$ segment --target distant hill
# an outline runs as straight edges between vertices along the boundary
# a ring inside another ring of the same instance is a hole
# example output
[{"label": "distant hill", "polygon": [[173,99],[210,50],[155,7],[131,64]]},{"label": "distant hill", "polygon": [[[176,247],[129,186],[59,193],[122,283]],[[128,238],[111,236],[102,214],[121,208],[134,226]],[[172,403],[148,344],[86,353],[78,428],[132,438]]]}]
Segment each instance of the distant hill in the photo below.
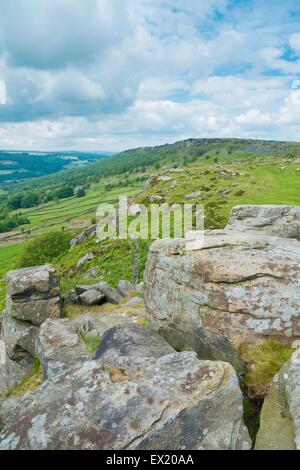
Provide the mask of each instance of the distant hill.
[{"label": "distant hill", "polygon": [[[1,187],[9,193],[62,185],[68,183],[82,184],[86,181],[97,182],[101,178],[135,172],[145,173],[150,169],[154,170],[177,165],[184,166],[197,162],[214,163],[223,163],[259,157],[288,157],[292,158],[300,156],[300,143],[294,142],[287,142],[244,139],[189,139],[171,144],[152,147],[143,147],[126,151],[107,157],[95,154],[85,154],[75,153],[83,158],[94,158],[94,163],[79,168],[61,159],[64,153],[53,155],[60,158],[59,166],[64,163],[63,171],[55,175],[49,174],[42,177],[28,180],[16,181],[13,186],[9,181],[0,183]],[[72,156],[72,151],[67,154]]]},{"label": "distant hill", "polygon": [[89,153],[73,151],[69,152],[42,152],[20,151],[0,151],[0,184],[7,181],[17,181],[46,175],[58,172],[65,169],[74,168],[96,162],[102,158],[112,155],[112,152],[93,152]]}]

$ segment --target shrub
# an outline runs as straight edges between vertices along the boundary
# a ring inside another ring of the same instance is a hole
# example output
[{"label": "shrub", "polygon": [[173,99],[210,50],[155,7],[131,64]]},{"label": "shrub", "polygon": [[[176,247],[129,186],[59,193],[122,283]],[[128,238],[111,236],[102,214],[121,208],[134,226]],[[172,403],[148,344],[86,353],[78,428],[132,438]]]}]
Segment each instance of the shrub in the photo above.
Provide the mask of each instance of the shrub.
[{"label": "shrub", "polygon": [[58,256],[68,251],[70,245],[71,235],[67,233],[61,231],[59,232],[51,232],[40,236],[28,242],[27,243],[21,256],[19,264],[19,267],[29,267],[41,265],[45,264],[50,262]]}]

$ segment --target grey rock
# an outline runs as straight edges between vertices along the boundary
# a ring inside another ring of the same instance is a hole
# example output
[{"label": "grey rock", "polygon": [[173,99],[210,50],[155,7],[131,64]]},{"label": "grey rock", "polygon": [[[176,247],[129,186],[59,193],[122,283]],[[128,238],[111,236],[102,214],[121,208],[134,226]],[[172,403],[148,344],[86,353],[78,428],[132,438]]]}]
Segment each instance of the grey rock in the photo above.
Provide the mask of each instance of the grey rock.
[{"label": "grey rock", "polygon": [[34,368],[34,358],[28,354],[23,358],[23,359],[17,362],[10,359],[8,355],[6,355],[4,364],[0,364],[0,395],[4,395],[12,390],[28,376],[33,372]]},{"label": "grey rock", "polygon": [[300,206],[276,205],[246,205],[244,206],[237,206],[233,208],[230,217],[226,230],[231,230],[253,232],[257,232],[269,235],[287,238],[294,238],[300,240]]},{"label": "grey rock", "polygon": [[140,282],[142,283],[137,284],[135,288],[136,291],[140,293],[143,293],[144,289],[144,282]]},{"label": "grey rock", "polygon": [[117,326],[107,331],[103,336],[101,344],[96,353],[95,359],[101,359],[107,366],[116,367],[125,367],[133,364],[140,364],[144,362],[149,358],[153,358],[157,359],[165,355],[174,353],[175,351],[165,340],[149,327],[146,328],[138,325],[131,325],[127,326]]},{"label": "grey rock", "polygon": [[[73,365],[63,374],[49,379],[35,391],[27,394],[5,411],[5,424],[0,433],[0,449],[40,449],[122,450],[145,449],[168,450],[177,449],[250,449],[251,443],[242,416],[242,397],[235,372],[229,364],[219,362],[199,361],[193,352],[175,353],[168,346],[164,346],[154,332],[147,329],[148,334],[136,327],[131,332],[125,327],[127,333],[115,330],[106,334],[105,345],[98,360],[89,360]],[[145,353],[141,347],[144,340],[152,349],[152,353]],[[111,361],[110,352],[114,352],[116,362]],[[126,366],[118,368],[121,358]],[[134,354],[136,341],[138,354]],[[128,361],[124,356],[128,353]],[[118,342],[124,337],[123,343]]]},{"label": "grey rock", "polygon": [[141,305],[142,303],[143,305],[143,299],[140,297],[133,297],[127,301],[124,305],[124,307],[136,307]]},{"label": "grey rock", "polygon": [[7,297],[6,304],[6,311],[9,316],[16,319],[21,320],[25,322],[29,321],[35,325],[39,325],[44,322],[49,317],[56,318],[60,317],[61,313],[61,300],[60,296],[42,300],[32,300],[15,302],[9,297]]},{"label": "grey rock", "polygon": [[7,287],[6,310],[9,316],[19,320],[26,321],[39,325],[49,317],[59,317],[61,313],[61,306],[59,281],[54,269],[51,265],[39,266],[41,267],[28,268],[12,271],[7,274]]},{"label": "grey rock", "polygon": [[108,302],[115,304],[119,304],[123,301],[123,297],[122,296],[118,290],[112,287],[106,282],[102,281],[95,286],[96,290],[97,290],[103,294]]},{"label": "grey rock", "polygon": [[78,299],[81,304],[88,306],[100,305],[104,302],[105,298],[105,295],[100,292],[99,291],[94,289],[91,289],[87,291],[80,295]]},{"label": "grey rock", "polygon": [[118,284],[118,290],[120,293],[124,298],[129,297],[135,289],[134,284],[129,281],[125,280],[121,280]]},{"label": "grey rock", "polygon": [[239,347],[245,342],[255,342],[267,337],[276,337],[289,343],[300,337],[300,243],[294,240],[228,231],[212,231],[205,233],[204,246],[193,246],[186,240],[156,241],[151,247],[145,274],[145,289],[144,294],[149,318],[159,330],[177,350],[190,349],[197,351],[200,357],[227,360],[239,367]]},{"label": "grey rock", "polygon": [[70,243],[70,247],[73,248],[78,245],[80,244],[88,238],[96,235],[97,225],[93,225],[85,230],[80,234],[73,239],[72,239]]},{"label": "grey rock", "polygon": [[9,357],[14,360],[20,360],[27,356],[29,352],[33,357],[37,357],[36,350],[36,341],[39,331],[39,327],[35,326],[35,325],[17,320],[11,317],[6,313],[4,313],[2,321],[2,338],[4,341],[6,346],[6,350]]},{"label": "grey rock", "polygon": [[87,253],[86,255],[81,258],[80,259],[77,263],[76,266],[76,270],[78,270],[80,269],[89,262],[93,260],[95,256],[93,253]]},{"label": "grey rock", "polygon": [[78,296],[75,290],[71,290],[64,298],[63,301],[64,305],[67,305],[74,304],[78,303]]}]

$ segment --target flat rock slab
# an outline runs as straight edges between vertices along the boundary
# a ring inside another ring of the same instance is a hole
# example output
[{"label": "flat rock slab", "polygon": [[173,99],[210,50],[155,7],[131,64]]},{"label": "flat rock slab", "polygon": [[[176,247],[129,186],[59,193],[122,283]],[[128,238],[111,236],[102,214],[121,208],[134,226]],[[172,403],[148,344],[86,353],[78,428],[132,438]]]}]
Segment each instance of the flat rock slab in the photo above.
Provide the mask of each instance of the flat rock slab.
[{"label": "flat rock slab", "polygon": [[162,334],[179,350],[192,349],[198,352],[204,358],[211,357],[234,362],[240,345],[245,342],[253,342],[266,337],[276,337],[290,342],[300,336],[300,243],[295,240],[229,231],[213,231],[205,233],[204,244],[202,248],[191,250],[189,242],[182,240],[157,241],[151,247],[145,274],[145,298],[148,315]]},{"label": "flat rock slab", "polygon": [[286,238],[294,238],[300,240],[300,206],[274,205],[242,205],[233,207],[226,230],[231,230],[251,232],[259,232],[264,234]]}]

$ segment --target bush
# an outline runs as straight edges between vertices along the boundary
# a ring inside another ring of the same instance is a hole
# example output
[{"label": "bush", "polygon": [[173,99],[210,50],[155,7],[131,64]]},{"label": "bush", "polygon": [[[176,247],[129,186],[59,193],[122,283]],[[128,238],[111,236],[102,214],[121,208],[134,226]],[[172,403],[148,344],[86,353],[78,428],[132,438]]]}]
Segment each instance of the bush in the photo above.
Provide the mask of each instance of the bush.
[{"label": "bush", "polygon": [[37,266],[52,262],[56,257],[68,251],[70,246],[71,235],[61,231],[62,232],[51,232],[40,236],[28,242],[25,247],[20,259],[19,267],[28,267]]}]

